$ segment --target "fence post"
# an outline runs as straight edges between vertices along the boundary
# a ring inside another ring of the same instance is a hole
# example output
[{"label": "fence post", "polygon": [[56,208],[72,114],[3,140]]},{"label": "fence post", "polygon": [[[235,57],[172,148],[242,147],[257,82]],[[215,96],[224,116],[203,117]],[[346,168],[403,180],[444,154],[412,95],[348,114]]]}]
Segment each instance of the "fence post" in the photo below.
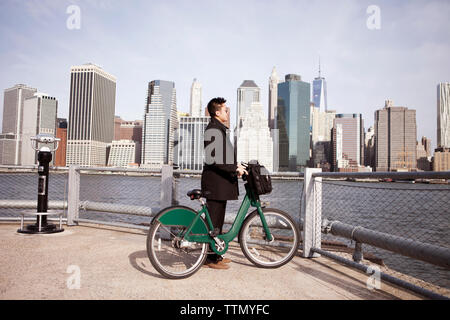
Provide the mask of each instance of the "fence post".
[{"label": "fence post", "polygon": [[303,236],[303,257],[307,258],[320,257],[320,254],[314,253],[310,248],[314,248],[321,249],[321,205],[322,195],[321,184],[316,189],[315,181],[321,182],[322,177],[313,179],[312,174],[323,171],[319,168],[306,168],[304,176],[304,185],[302,199]]},{"label": "fence post", "polygon": [[162,166],[161,177],[161,185],[160,206],[160,210],[161,210],[167,207],[172,206],[173,192],[173,179],[174,181],[173,174],[173,169],[172,165],[164,165]]},{"label": "fence post", "polygon": [[80,186],[80,175],[79,166],[75,165],[71,165],[69,168],[68,187],[68,200],[67,223],[68,226],[73,226],[79,224],[73,220],[79,219],[79,208]]},{"label": "fence post", "polygon": [[179,205],[179,202],[177,198],[178,188],[179,180],[180,176],[181,176],[179,172],[173,172],[172,191],[172,198],[171,203],[174,207],[175,206]]}]

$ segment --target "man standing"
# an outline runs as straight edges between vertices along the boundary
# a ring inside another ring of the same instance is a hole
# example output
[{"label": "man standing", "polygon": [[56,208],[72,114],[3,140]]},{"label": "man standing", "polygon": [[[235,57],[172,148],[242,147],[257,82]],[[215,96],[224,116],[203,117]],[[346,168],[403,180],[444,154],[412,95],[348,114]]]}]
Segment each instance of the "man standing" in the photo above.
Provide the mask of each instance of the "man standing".
[{"label": "man standing", "polygon": [[[221,234],[225,216],[226,204],[227,200],[237,200],[239,195],[238,184],[238,177],[241,177],[246,171],[241,165],[237,165],[236,158],[236,153],[228,135],[229,129],[225,124],[228,119],[229,108],[225,105],[226,99],[218,97],[213,99],[208,103],[207,107],[211,120],[206,129],[204,135],[205,163],[202,174],[201,183],[202,194],[207,200],[207,206],[216,234]],[[211,268],[218,269],[228,269],[230,260],[214,253],[208,255],[205,265]]]}]

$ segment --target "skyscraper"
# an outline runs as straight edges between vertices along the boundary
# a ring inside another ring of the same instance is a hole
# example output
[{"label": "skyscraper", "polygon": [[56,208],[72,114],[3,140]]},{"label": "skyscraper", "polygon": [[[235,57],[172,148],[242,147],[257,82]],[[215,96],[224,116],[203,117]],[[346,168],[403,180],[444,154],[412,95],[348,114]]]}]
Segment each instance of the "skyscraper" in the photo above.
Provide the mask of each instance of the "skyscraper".
[{"label": "skyscraper", "polygon": [[375,137],[376,139],[374,126],[370,126],[365,135],[364,144],[365,144],[364,151],[364,165],[366,166],[370,166],[371,168],[375,168]]},{"label": "skyscraper", "polygon": [[57,118],[56,137],[60,139],[61,139],[58,145],[58,148],[55,153],[55,160],[54,162],[55,166],[66,166],[66,160],[67,138],[67,119],[61,118]]},{"label": "skyscraper", "polygon": [[364,126],[361,114],[336,114],[333,126],[333,165],[334,171],[358,171],[358,168],[362,166],[364,162]]},{"label": "skyscraper", "polygon": [[143,120],[126,121],[122,119],[118,116],[115,116],[115,129],[114,140],[131,140],[140,143],[142,142],[142,132]]},{"label": "skyscraper", "polygon": [[431,149],[431,139],[425,138],[427,137],[422,137],[421,141],[418,141],[417,144],[416,159],[417,157],[417,168],[421,170],[428,171],[430,171],[432,168],[430,149]]},{"label": "skyscraper", "polygon": [[173,164],[174,156],[174,137],[175,131],[178,126],[177,119],[175,82],[159,80],[153,80],[148,84],[147,104],[145,110],[142,139],[141,165],[147,167],[161,168],[163,164]]},{"label": "skyscraper", "polygon": [[320,111],[320,109],[316,107],[312,106],[311,109],[312,143],[312,152],[314,167],[327,164],[331,165],[332,161],[332,148],[331,144],[332,138],[331,134],[336,113],[335,111]]},{"label": "skyscraper", "polygon": [[375,127],[376,141],[375,145],[376,153],[376,171],[402,171],[416,169],[417,162],[416,159],[416,143],[417,139],[416,116],[416,111],[403,107],[394,107],[392,101],[387,100],[383,109],[375,111]]},{"label": "skyscraper", "polygon": [[444,148],[450,148],[450,83],[438,83],[437,90],[437,146]]},{"label": "skyscraper", "polygon": [[276,123],[276,119],[275,121],[277,103],[278,95],[278,88],[279,78],[276,72],[276,71],[275,67],[273,67],[271,75],[269,78],[269,88],[268,119],[268,123],[270,130],[275,129]]},{"label": "skyscraper", "polygon": [[433,171],[450,171],[450,150],[447,148],[440,147],[435,150],[432,165]]},{"label": "skyscraper", "polygon": [[[24,103],[26,99],[32,97],[37,91],[37,89],[29,87],[23,84],[18,84],[13,87],[4,90],[3,116],[2,127],[2,133],[0,136],[0,164],[20,165],[20,153],[23,140],[22,139],[22,129],[24,109]],[[31,147],[30,141],[25,141],[26,144]]]},{"label": "skyscraper", "polygon": [[[30,138],[42,133],[54,135],[55,137],[56,133],[58,101],[54,98],[42,93],[35,93],[34,96],[27,98],[24,103],[24,110],[22,122],[22,141],[20,155],[21,160],[20,161],[21,165],[30,165],[37,164],[37,152],[31,147]],[[54,162],[54,155],[51,163],[52,165]]]},{"label": "skyscraper", "polygon": [[114,135],[115,96],[116,90],[116,78],[96,65],[90,63],[79,66],[71,66],[71,78],[69,104],[69,117],[68,130],[67,153],[66,161],[67,165],[93,166],[105,166],[107,162],[107,144],[112,142]]},{"label": "skyscraper", "polygon": [[321,71],[320,60],[319,63],[319,73],[318,77],[315,78],[313,82],[313,100],[315,107],[319,108],[320,111],[327,111],[328,107],[327,106],[327,86],[325,78],[321,77]]},{"label": "skyscraper", "polygon": [[310,157],[310,84],[302,81],[299,75],[289,74],[285,76],[285,82],[278,84],[277,121],[277,127],[279,131],[279,171],[301,171],[306,167]]},{"label": "skyscraper", "polygon": [[244,80],[243,82],[237,90],[237,104],[236,123],[237,133],[242,124],[241,122],[242,118],[246,112],[246,111],[250,106],[253,102],[260,102],[260,89],[253,80]]},{"label": "skyscraper", "polygon": [[180,169],[195,170],[203,170],[203,166],[204,160],[203,161],[204,147],[204,133],[210,120],[210,116],[201,116],[197,117],[189,116],[181,116],[178,118],[179,122],[179,126],[177,131],[175,145],[176,145],[175,149],[176,161]]},{"label": "skyscraper", "polygon": [[200,83],[198,82],[196,78],[194,78],[191,88],[190,97],[190,113],[192,117],[201,117],[202,101],[202,87]]},{"label": "skyscraper", "polygon": [[271,172],[273,171],[273,143],[269,128],[267,124],[267,119],[263,111],[262,103],[257,102],[253,102],[247,110],[242,119],[242,127],[240,128],[239,135],[237,138],[237,162],[240,163],[242,161],[247,162],[251,160],[257,160]]}]

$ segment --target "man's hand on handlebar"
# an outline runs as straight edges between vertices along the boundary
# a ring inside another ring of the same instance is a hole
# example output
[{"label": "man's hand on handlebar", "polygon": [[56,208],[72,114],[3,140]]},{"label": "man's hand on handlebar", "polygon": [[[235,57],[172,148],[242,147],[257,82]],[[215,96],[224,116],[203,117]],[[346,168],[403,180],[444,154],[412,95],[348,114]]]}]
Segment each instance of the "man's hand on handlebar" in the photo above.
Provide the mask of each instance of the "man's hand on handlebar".
[{"label": "man's hand on handlebar", "polygon": [[237,167],[236,171],[238,174],[238,178],[242,177],[243,174],[249,175],[248,174],[247,170],[243,166],[239,164]]}]

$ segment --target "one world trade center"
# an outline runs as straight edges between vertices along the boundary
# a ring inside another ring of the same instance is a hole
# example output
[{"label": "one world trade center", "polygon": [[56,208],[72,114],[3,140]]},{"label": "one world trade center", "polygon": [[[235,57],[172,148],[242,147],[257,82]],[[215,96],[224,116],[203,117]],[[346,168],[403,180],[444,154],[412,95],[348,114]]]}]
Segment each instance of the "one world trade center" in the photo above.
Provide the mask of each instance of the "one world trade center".
[{"label": "one world trade center", "polygon": [[320,111],[327,111],[327,87],[325,78],[321,77],[320,60],[319,62],[319,76],[314,79],[313,82],[313,102],[315,106],[316,107],[320,109]]}]

